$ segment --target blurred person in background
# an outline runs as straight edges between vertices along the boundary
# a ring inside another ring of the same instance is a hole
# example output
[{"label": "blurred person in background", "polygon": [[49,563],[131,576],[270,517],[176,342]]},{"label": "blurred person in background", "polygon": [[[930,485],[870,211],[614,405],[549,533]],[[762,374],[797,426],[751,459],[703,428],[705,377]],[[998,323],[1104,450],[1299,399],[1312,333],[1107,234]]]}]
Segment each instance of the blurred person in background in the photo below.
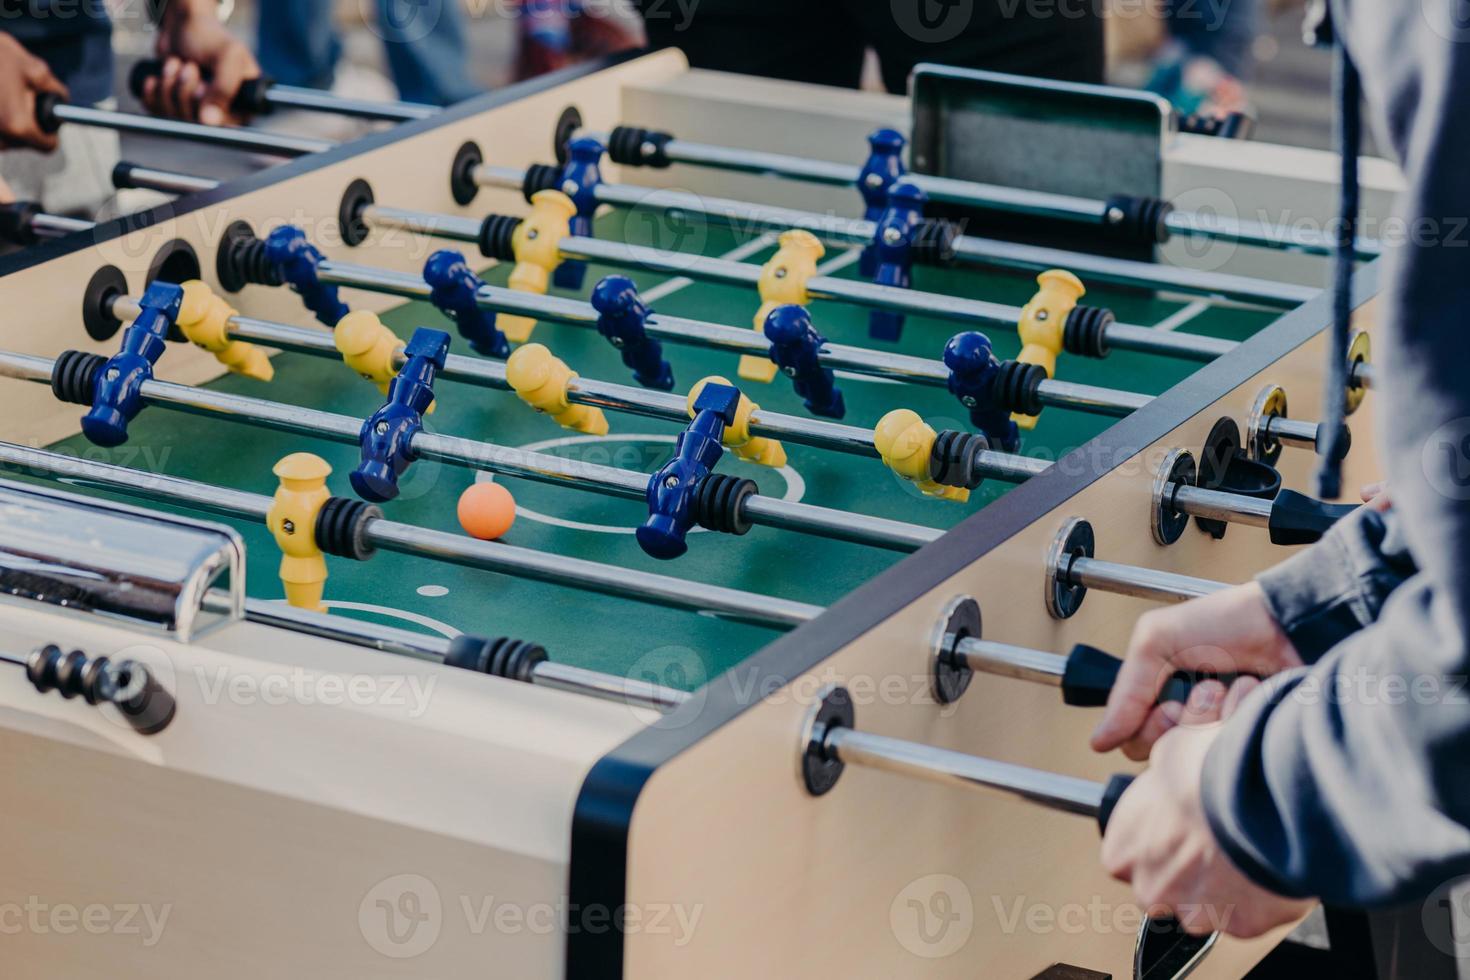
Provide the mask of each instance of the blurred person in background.
[{"label": "blurred person in background", "polygon": [[877,53],[884,85],[891,93],[905,93],[908,77],[917,63],[930,62],[1078,82],[1101,83],[1104,69],[1104,20],[1100,4],[1087,0],[1060,0],[1053,4],[997,4],[955,0],[892,3],[860,0],[636,0],[652,46],[674,46],[683,50],[694,67],[843,87],[860,86],[868,48]]},{"label": "blurred person in background", "polygon": [[[368,26],[383,42],[386,58],[398,98],[410,102],[444,106],[468,99],[482,92],[470,64],[464,15],[457,0],[372,0],[375,18]],[[357,97],[386,98],[386,93],[362,90],[370,84],[360,76],[338,75],[338,65],[343,53],[343,39],[334,16],[334,3],[324,0],[258,0],[258,54],[265,72],[279,84],[330,90]]]},{"label": "blurred person in background", "polygon": [[599,15],[584,9],[581,0],[521,0],[517,8],[518,48],[515,78],[522,81],[584,61],[643,46],[643,38],[613,18]]},{"label": "blurred person in background", "polygon": [[[50,92],[79,105],[109,105],[114,81],[112,42],[113,23],[102,0],[29,0],[24,4],[6,3],[0,11],[0,109],[0,173],[17,195],[57,213],[92,213],[113,195],[109,174],[119,155],[116,132],[67,125],[56,134],[42,133],[36,119],[36,96]],[[150,81],[143,95],[147,108],[156,114],[214,125],[237,123],[228,109],[243,82],[261,73],[253,55],[220,22],[214,0],[172,0],[149,6],[157,26],[156,51],[165,64],[162,77]]]},{"label": "blurred person in background", "polygon": [[1261,28],[1259,0],[1162,0],[1162,18],[1165,30],[1164,42],[1152,57],[1151,73],[1144,87],[1170,101],[1181,113],[1219,116],[1234,112],[1248,113],[1250,109],[1246,88],[1254,66],[1254,45]]}]

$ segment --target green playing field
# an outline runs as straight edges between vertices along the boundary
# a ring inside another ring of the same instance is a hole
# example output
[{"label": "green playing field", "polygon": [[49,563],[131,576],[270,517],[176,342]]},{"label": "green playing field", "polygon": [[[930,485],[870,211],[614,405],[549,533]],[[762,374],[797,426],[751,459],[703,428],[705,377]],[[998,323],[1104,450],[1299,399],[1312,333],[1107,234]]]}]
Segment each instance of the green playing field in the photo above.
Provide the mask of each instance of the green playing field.
[{"label": "green playing field", "polygon": [[[690,688],[737,663],[776,635],[769,629],[402,555],[381,553],[364,563],[332,558],[326,596],[332,612],[415,631],[514,636],[546,644],[553,658],[568,664]],[[633,502],[563,486],[504,479],[519,504],[518,518],[505,540],[515,545],[817,604],[828,604],[903,557],[900,553],[762,527],[742,538],[698,532],[686,557],[658,563],[641,552],[632,534],[644,508]],[[88,458],[265,494],[275,492],[272,464],[289,452],[314,451],[333,465],[332,491],[347,497],[355,447],[272,432],[234,422],[151,407],[133,424],[128,445],[105,451],[75,437],[52,448]],[[677,425],[612,413],[610,435],[590,438],[561,428],[508,393],[442,381],[428,430],[651,473],[667,459]],[[964,505],[924,498],[873,459],[788,444],[788,466],[774,472],[726,456],[719,469],[755,479],[763,494],[942,528],[955,525],[1010,488],[989,481]],[[276,357],[276,377],[270,385],[226,375],[212,388],[365,418],[382,402],[375,388],[334,360],[289,353]],[[1272,320],[1271,313],[1192,305],[1114,289],[1090,291],[1085,303],[1112,308],[1122,321],[1243,339]],[[662,313],[748,327],[759,303],[753,292],[722,286],[668,282],[663,274],[593,267],[581,299],[599,276],[616,271],[631,275]],[[869,427],[893,407],[913,408],[939,429],[969,427],[961,406],[943,389],[843,376],[848,424]],[[455,501],[477,474],[448,465],[420,461],[404,475],[401,497],[383,507],[389,519],[456,532]],[[1155,356],[1117,352],[1102,362],[1064,356],[1059,375],[1069,381],[1160,394],[1197,365]],[[911,317],[898,345],[869,341],[865,311],[827,302],[814,308],[818,327],[832,341],[937,358],[957,324]],[[542,322],[533,335],[585,377],[633,384],[614,349],[590,329]],[[650,244],[678,234],[681,250],[723,255],[744,242],[725,228],[655,226],[641,214],[601,218],[598,236]],[[1021,305],[1031,297],[1034,278],[962,268],[917,271],[915,288]],[[1103,417],[1048,408],[1022,450],[1051,460],[1095,436],[1112,422]],[[278,551],[263,525],[235,522],[247,543],[249,595],[279,599]],[[736,379],[735,355],[667,343],[679,392],[710,374]],[[769,385],[740,381],[742,389],[765,409],[799,415],[806,412],[781,375]],[[444,317],[426,303],[408,303],[384,317],[404,339],[419,326],[453,330]],[[1014,331],[991,330],[997,356],[1014,357],[1019,345]],[[831,251],[833,275],[857,276],[852,254]],[[503,284],[507,268],[487,270],[488,281]],[[236,302],[249,314],[251,286]],[[372,264],[371,244],[355,260]],[[770,254],[769,246],[748,258],[759,262]],[[469,353],[457,337],[450,351]]]}]

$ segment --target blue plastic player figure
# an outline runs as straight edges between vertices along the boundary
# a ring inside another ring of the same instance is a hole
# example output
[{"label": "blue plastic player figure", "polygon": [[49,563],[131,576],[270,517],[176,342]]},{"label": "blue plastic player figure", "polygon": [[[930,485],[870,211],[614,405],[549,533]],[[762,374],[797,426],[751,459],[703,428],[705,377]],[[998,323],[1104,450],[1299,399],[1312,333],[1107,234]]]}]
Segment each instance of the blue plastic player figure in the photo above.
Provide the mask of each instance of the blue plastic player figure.
[{"label": "blue plastic player figure", "polygon": [[674,457],[650,478],[647,491],[649,517],[636,531],[637,542],[650,557],[667,560],[677,558],[687,551],[686,536],[694,522],[690,512],[690,499],[723,455],[722,441],[726,427],[734,423],[741,393],[732,386],[707,383],[695,403],[695,417],[677,440]]},{"label": "blue plastic player figure", "polygon": [[816,416],[840,419],[845,416],[845,404],[841,391],[835,386],[833,372],[821,364],[820,353],[826,339],[815,329],[811,315],[804,307],[797,305],[782,305],[769,314],[764,325],[765,336],[771,343],[769,357],[792,381],[797,395],[803,398],[806,408]]},{"label": "blue plastic player figure", "polygon": [[486,284],[472,270],[461,253],[443,249],[432,254],[424,268],[424,277],[431,289],[430,299],[433,305],[455,323],[460,334],[477,354],[504,360],[510,355],[510,344],[497,326],[496,313],[481,308],[477,300],[479,289]]},{"label": "blue plastic player figure", "polygon": [[[605,151],[604,145],[594,139],[579,136],[568,145],[568,158],[562,172],[560,190],[572,200],[577,210],[570,223],[570,235],[578,237],[591,237],[593,233],[593,220],[598,204],[596,189],[602,182],[600,163]],[[561,289],[580,290],[585,282],[586,263],[578,261],[565,261],[554,272],[554,285]]]},{"label": "blue plastic player figure", "polygon": [[614,275],[603,278],[592,291],[591,303],[598,313],[597,330],[620,352],[623,363],[633,371],[635,380],[644,387],[666,391],[672,390],[675,382],[671,366],[663,357],[661,342],[646,335],[646,322],[653,313],[642,301],[632,280],[623,276]]},{"label": "blue plastic player figure", "polygon": [[[875,227],[874,241],[870,247],[875,257],[872,280],[880,285],[902,288],[910,288],[914,239],[923,223],[927,195],[911,182],[901,180],[889,190],[887,206]],[[900,338],[905,319],[903,315],[891,310],[875,309],[870,312],[870,337],[894,342]]]},{"label": "blue plastic player figure", "polygon": [[412,447],[412,439],[422,428],[422,416],[434,402],[433,384],[438,372],[444,368],[450,342],[450,336],[444,331],[420,328],[415,331],[405,349],[406,362],[391,383],[386,403],[365,421],[360,434],[361,460],[349,478],[357,494],[370,502],[383,502],[395,498],[399,494],[398,479],[417,457]]},{"label": "blue plastic player figure", "polygon": [[[870,154],[859,175],[858,187],[865,204],[864,219],[873,222],[879,221],[886,206],[890,188],[906,173],[902,155],[905,145],[905,138],[894,129],[878,129],[869,136]],[[876,270],[877,258],[871,245],[863,250],[860,263],[860,274],[867,279],[872,279]]]},{"label": "blue plastic player figure", "polygon": [[97,446],[112,447],[123,444],[128,439],[128,425],[140,412],[144,405],[141,393],[143,383],[153,378],[153,368],[166,349],[166,338],[180,311],[183,298],[183,288],[172,283],[154,282],[148,286],[140,302],[140,313],[124,332],[120,351],[106,362],[99,371],[95,382],[92,406],[81,421],[82,432]]},{"label": "blue plastic player figure", "polygon": [[969,411],[972,425],[986,436],[991,445],[1007,452],[1016,452],[1020,446],[1019,426],[1012,420],[1010,411],[996,406],[995,386],[1001,363],[995,358],[989,338],[982,333],[971,331],[955,335],[946,345],[942,358],[950,373],[947,387]]},{"label": "blue plastic player figure", "polygon": [[319,277],[319,265],[326,257],[309,242],[304,231],[298,227],[287,225],[274,229],[266,240],[266,255],[292,289],[300,295],[306,307],[314,313],[318,321],[333,328],[350,310],[340,301],[337,286],[321,284]]}]

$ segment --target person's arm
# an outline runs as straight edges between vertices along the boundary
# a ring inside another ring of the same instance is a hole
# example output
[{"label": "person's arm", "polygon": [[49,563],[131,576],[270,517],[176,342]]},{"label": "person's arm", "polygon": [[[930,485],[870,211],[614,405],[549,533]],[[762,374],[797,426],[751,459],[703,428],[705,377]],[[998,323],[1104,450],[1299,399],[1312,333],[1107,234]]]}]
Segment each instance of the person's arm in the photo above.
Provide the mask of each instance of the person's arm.
[{"label": "person's arm", "polygon": [[[1470,255],[1470,183],[1464,175],[1470,136],[1461,123],[1470,95],[1470,34],[1456,17],[1455,0],[1357,0],[1337,4],[1337,25],[1358,64],[1385,143],[1399,155],[1409,188],[1398,205],[1407,235],[1384,258],[1388,288],[1379,301],[1383,386],[1371,399],[1383,439],[1383,466],[1393,480],[1393,511],[1418,573],[1389,594],[1374,625],[1350,633],[1315,665],[1287,672],[1256,690],[1210,739],[1198,782],[1139,778],[1115,811],[1104,850],[1110,871],[1133,882],[1140,899],[1176,907],[1252,894],[1239,880],[1243,871],[1258,890],[1251,901],[1270,908],[1247,923],[1246,931],[1289,920],[1293,905],[1260,894],[1316,896],[1333,903],[1367,906],[1421,897],[1448,880],[1470,873],[1470,700],[1463,686],[1470,664],[1470,390],[1463,377],[1463,326],[1470,303],[1470,278],[1463,273]],[[1165,756],[1202,743],[1206,736],[1177,730],[1158,742]]]},{"label": "person's arm", "polygon": [[1137,624],[1106,711],[1091,741],[1099,753],[1121,747],[1132,760],[1147,759],[1156,741],[1185,717],[1184,707],[1175,702],[1156,703],[1161,688],[1175,672],[1268,676],[1315,661],[1333,644],[1376,619],[1385,597],[1415,570],[1385,495],[1375,487],[1363,489],[1368,504],[1331,528],[1322,540],[1248,583],[1201,599],[1148,612]]},{"label": "person's arm", "polygon": [[1216,839],[1234,864],[1258,884],[1278,894],[1319,897],[1326,902],[1352,906],[1385,905],[1422,897],[1452,879],[1470,873],[1470,701],[1465,684],[1464,643],[1426,630],[1438,602],[1433,584],[1422,575],[1393,594],[1377,624],[1347,639],[1314,667],[1281,675],[1245,703],[1215,740],[1204,763],[1201,793],[1204,811]]},{"label": "person's arm", "polygon": [[1470,183],[1464,176],[1470,138],[1462,123],[1470,97],[1470,40],[1452,0],[1405,4],[1391,0],[1358,0],[1338,7],[1337,23],[1362,73],[1369,101],[1379,113],[1379,129],[1402,161],[1408,188],[1400,206],[1410,236],[1386,258],[1390,285],[1379,310],[1385,326],[1382,391],[1373,396],[1384,443],[1385,470],[1393,474],[1393,507],[1420,572],[1390,595],[1375,625],[1353,634],[1310,670],[1289,677],[1280,690],[1251,697],[1209,750],[1203,781],[1204,807],[1216,836],[1231,858],[1256,881],[1283,893],[1317,895],[1329,901],[1367,906],[1421,896],[1450,878],[1470,873],[1470,701],[1463,684],[1470,667],[1470,387],[1464,376],[1464,326],[1470,302],[1470,244],[1464,225],[1470,213]]},{"label": "person's arm", "polygon": [[198,121],[211,126],[242,122],[231,112],[231,106],[243,83],[260,75],[260,69],[251,51],[218,20],[216,0],[167,0],[159,17],[156,51],[163,64],[161,74],[145,82],[142,99],[151,112],[170,117]]},{"label": "person's arm", "polygon": [[1344,638],[1376,621],[1389,594],[1417,571],[1396,512],[1364,506],[1334,526],[1318,543],[1257,577],[1270,612],[1304,662],[1313,664]]},{"label": "person's arm", "polygon": [[50,152],[57,148],[57,136],[42,130],[37,120],[36,99],[38,94],[50,92],[65,98],[68,93],[66,88],[55,76],[45,62],[31,54],[9,33],[0,33],[0,148],[29,148]]}]

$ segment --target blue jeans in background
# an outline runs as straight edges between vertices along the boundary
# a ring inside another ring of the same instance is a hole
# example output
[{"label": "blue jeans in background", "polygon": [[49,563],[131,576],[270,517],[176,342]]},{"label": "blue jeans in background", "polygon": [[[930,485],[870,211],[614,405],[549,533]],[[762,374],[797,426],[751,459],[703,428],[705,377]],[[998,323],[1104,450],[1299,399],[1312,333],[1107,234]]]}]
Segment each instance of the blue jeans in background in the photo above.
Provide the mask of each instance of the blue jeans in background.
[{"label": "blue jeans in background", "polygon": [[[402,100],[446,106],[476,95],[483,91],[471,75],[462,15],[457,0],[372,0],[376,20],[367,26],[383,40],[391,74]],[[334,22],[330,0],[259,0],[258,55],[263,71],[281,84],[326,89],[333,84],[336,65],[342,53],[342,41]]]},{"label": "blue jeans in background", "polygon": [[1164,21],[1169,32],[1189,53],[1211,57],[1228,73],[1240,79],[1249,79],[1253,65],[1252,45],[1260,30],[1260,0],[1165,0],[1163,7]]}]

